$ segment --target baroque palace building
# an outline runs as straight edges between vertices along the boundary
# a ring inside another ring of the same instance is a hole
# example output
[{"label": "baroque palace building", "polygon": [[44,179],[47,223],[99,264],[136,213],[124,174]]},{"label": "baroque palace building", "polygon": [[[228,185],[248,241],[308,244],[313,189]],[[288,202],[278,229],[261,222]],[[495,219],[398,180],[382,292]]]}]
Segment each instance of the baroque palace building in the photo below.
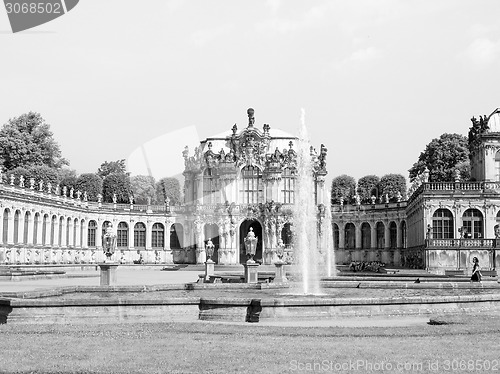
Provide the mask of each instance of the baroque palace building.
[{"label": "baroque palace building", "polygon": [[452,182],[435,182],[429,181],[428,173],[424,173],[423,182],[407,201],[391,202],[387,201],[366,205],[337,205],[332,207],[333,226],[337,263],[348,263],[352,261],[380,261],[388,264],[414,268],[425,268],[435,272],[444,272],[448,270],[470,270],[473,256],[478,258],[483,269],[497,269],[500,265],[500,251],[496,250],[500,232],[499,228],[500,218],[500,109],[496,109],[488,116],[481,116],[480,119],[472,118],[472,126],[469,131],[469,144],[472,181],[462,181],[458,178]]},{"label": "baroque palace building", "polygon": [[[285,258],[293,261],[293,212],[297,166],[298,138],[264,124],[262,129],[255,127],[254,109],[248,109],[248,126],[240,130],[235,125],[225,133],[205,139],[191,153],[187,148],[183,153],[185,168],[184,203],[177,206],[122,204],[87,201],[86,194],[67,190],[37,182],[19,180],[15,176],[9,180],[0,180],[0,213],[4,223],[0,227],[0,264],[67,264],[96,263],[104,260],[101,236],[110,223],[117,234],[117,252],[114,257],[122,263],[202,263],[206,262],[205,245],[209,239],[215,244],[214,260],[220,264],[237,264],[246,261],[243,240],[251,228],[259,240],[255,258],[265,264],[274,263],[279,249],[285,247]],[[379,261],[389,265],[428,269],[434,272],[458,269],[469,269],[473,255],[478,257],[483,269],[496,269],[500,264],[500,251],[496,251],[500,220],[500,109],[472,121],[469,136],[472,181],[432,182],[425,173],[421,185],[406,201],[389,201],[379,197],[371,204],[335,205],[331,207],[333,247],[337,264],[348,264],[353,261]],[[325,188],[327,150],[322,144],[318,152],[311,146],[310,155],[313,165],[314,197],[318,210],[318,221],[324,220],[328,194]]]},{"label": "baroque palace building", "polygon": [[[267,264],[277,260],[277,250],[282,247],[289,258],[293,257],[292,234],[292,206],[294,202],[298,138],[264,124],[262,130],[255,126],[254,109],[248,109],[248,127],[239,131],[236,125],[226,133],[203,140],[191,156],[187,147],[183,153],[185,164],[184,204],[178,206],[154,205],[119,204],[88,201],[84,192],[61,190],[59,186],[44,185],[43,181],[25,181],[14,176],[9,180],[0,180],[0,211],[4,221],[0,228],[0,264],[68,264],[95,263],[103,261],[102,235],[111,224],[117,236],[117,251],[114,258],[123,263],[202,263],[206,262],[205,245],[209,239],[215,244],[214,260],[221,264],[236,264],[246,261],[243,239],[251,228],[259,240],[255,258]],[[311,146],[310,156],[313,163],[314,195],[316,203],[320,207],[319,218],[325,214],[324,204],[326,167],[326,149],[322,144],[319,153]]]}]

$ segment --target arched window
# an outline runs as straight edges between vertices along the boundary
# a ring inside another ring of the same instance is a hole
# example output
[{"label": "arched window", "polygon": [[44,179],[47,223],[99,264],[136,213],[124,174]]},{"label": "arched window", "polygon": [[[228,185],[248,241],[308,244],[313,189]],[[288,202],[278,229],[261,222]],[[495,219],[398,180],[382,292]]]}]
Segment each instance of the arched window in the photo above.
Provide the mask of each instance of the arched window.
[{"label": "arched window", "polygon": [[281,239],[286,248],[291,248],[292,244],[292,237],[291,224],[289,223],[285,223],[283,228],[281,232]]},{"label": "arched window", "polygon": [[382,222],[378,222],[376,226],[377,243],[377,247],[378,249],[382,249],[385,248],[385,226]]},{"label": "arched window", "polygon": [[496,181],[500,181],[500,151],[497,151],[496,155],[495,156],[495,176]]},{"label": "arched window", "polygon": [[370,249],[371,247],[371,228],[369,224],[370,223],[364,222],[361,227],[361,240],[362,248],[365,249]]},{"label": "arched window", "polygon": [[335,223],[333,223],[333,241],[334,249],[338,249],[339,247],[340,240],[339,229],[338,225]]},{"label": "arched window", "polygon": [[66,223],[66,245],[67,247],[72,246],[72,243],[70,243],[70,234],[72,219],[68,217]]},{"label": "arched window", "polygon": [[62,246],[63,228],[64,217],[60,217],[59,222],[58,243],[58,246]]},{"label": "arched window", "polygon": [[353,223],[347,223],[345,227],[345,246],[343,246],[347,249],[353,249],[356,247],[355,234],[355,227]]},{"label": "arched window", "polygon": [[454,238],[454,232],[453,215],[451,211],[447,209],[441,209],[437,209],[433,215],[432,222],[432,235],[433,239],[450,239]]},{"label": "arched window", "polygon": [[467,234],[467,237],[476,238],[482,238],[484,233],[483,232],[483,216],[481,212],[477,209],[469,209],[464,212],[462,219],[463,221],[463,227],[464,231],[462,231]]},{"label": "arched window", "polygon": [[203,204],[215,204],[220,203],[220,184],[218,176],[213,168],[208,168],[204,171],[203,178]]},{"label": "arched window", "polygon": [[127,223],[123,222],[118,223],[117,232],[117,247],[124,248],[124,247],[128,247],[128,227]]},{"label": "arched window", "polygon": [[282,202],[285,204],[293,204],[294,202],[295,179],[295,170],[287,167],[283,170],[282,177]]},{"label": "arched window", "polygon": [[40,229],[40,214],[38,213],[36,213],[34,217],[33,232],[33,244],[36,245],[41,243],[38,243],[38,233]]},{"label": "arched window", "polygon": [[19,241],[19,236],[18,238],[19,232],[19,227],[20,211],[18,210],[15,211],[14,220],[14,242],[16,245]]},{"label": "arched window", "polygon": [[23,231],[23,243],[26,244],[28,243],[28,237],[29,221],[31,217],[31,215],[29,211],[28,210],[25,214],[24,224]]},{"label": "arched window", "polygon": [[57,218],[54,214],[54,216],[52,216],[51,224],[50,239],[50,245],[53,246],[54,246],[55,236],[55,228],[57,220]]},{"label": "arched window", "polygon": [[262,175],[258,167],[252,166],[247,166],[242,169],[241,174],[241,185],[240,192],[241,202],[244,204],[251,204],[258,203],[263,201]]},{"label": "arched window", "polygon": [[155,248],[164,248],[164,228],[163,224],[159,223],[155,223],[152,227],[152,247]]},{"label": "arched window", "polygon": [[182,249],[183,241],[183,226],[180,224],[176,223],[171,225],[170,232],[170,245],[171,249]]},{"label": "arched window", "polygon": [[96,245],[96,239],[97,225],[96,221],[92,220],[90,220],[88,224],[88,247],[95,247]]},{"label": "arched window", "polygon": [[77,245],[77,235],[78,219],[75,218],[73,222],[73,245],[76,249]]},{"label": "arched window", "polygon": [[397,248],[397,225],[395,222],[391,222],[389,225],[389,236],[390,242],[389,240],[390,248],[393,249]]},{"label": "arched window", "polygon": [[3,213],[3,233],[2,242],[7,245],[8,239],[9,219],[9,213],[10,213],[9,209],[5,209]]},{"label": "arched window", "polygon": [[42,245],[46,245],[47,243],[47,227],[49,223],[49,218],[47,214],[45,214],[43,218],[42,231]]},{"label": "arched window", "polygon": [[139,222],[134,225],[134,247],[137,248],[145,248],[146,246],[146,227],[143,222]]}]

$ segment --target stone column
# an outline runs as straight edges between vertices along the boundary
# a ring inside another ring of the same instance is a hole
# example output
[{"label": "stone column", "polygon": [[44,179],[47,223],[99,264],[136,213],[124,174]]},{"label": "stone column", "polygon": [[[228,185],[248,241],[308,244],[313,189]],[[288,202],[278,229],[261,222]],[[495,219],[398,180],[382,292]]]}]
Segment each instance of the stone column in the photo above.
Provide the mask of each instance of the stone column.
[{"label": "stone column", "polygon": [[165,260],[166,264],[172,264],[173,262],[173,258],[172,251],[170,247],[170,227],[172,223],[167,219],[165,222],[164,239]]},{"label": "stone column", "polygon": [[34,214],[30,214],[28,221],[28,225],[27,228],[28,232],[27,239],[27,243],[25,243],[29,246],[33,246],[34,240],[34,222],[35,218]]},{"label": "stone column", "polygon": [[134,248],[134,221],[132,220],[130,220],[128,226],[128,248],[131,250],[135,249]]},{"label": "stone column", "polygon": [[61,228],[60,227],[61,234],[59,246],[62,247],[67,247],[67,225],[67,219],[63,219],[62,221]]},{"label": "stone column", "polygon": [[339,248],[340,250],[344,250],[345,248],[345,223],[341,222],[340,224],[339,222]]},{"label": "stone column", "polygon": [[376,223],[370,225],[371,243],[371,249],[377,249],[377,244],[378,246],[377,240],[377,236]]},{"label": "stone column", "polygon": [[401,221],[398,221],[396,227],[397,227],[397,231],[396,246],[398,248],[402,248],[402,237],[401,228],[402,224]]},{"label": "stone column", "polygon": [[384,222],[384,249],[389,249],[390,247],[390,233],[389,224],[388,222]]},{"label": "stone column", "polygon": [[362,239],[361,226],[359,223],[355,225],[355,248],[357,249],[361,249],[362,247]]},{"label": "stone column", "polygon": [[24,245],[24,232],[25,226],[24,228],[25,218],[25,214],[19,214],[17,239],[16,237],[14,240],[18,243],[23,243]]},{"label": "stone column", "polygon": [[36,242],[38,246],[40,246],[42,245],[43,233],[43,216],[41,215],[38,216],[37,229],[37,233]]},{"label": "stone column", "polygon": [[83,224],[83,229],[80,229],[81,243],[81,248],[83,248],[87,249],[88,247],[88,239],[87,241],[88,233],[88,220],[85,220]]},{"label": "stone column", "polygon": [[8,225],[7,240],[7,244],[14,244],[14,239],[15,241],[14,234],[14,222],[15,212],[10,211],[12,212],[9,214]]},{"label": "stone column", "polygon": [[[68,225],[69,235],[69,241],[70,242],[66,243],[68,247],[76,247],[74,244],[74,238],[75,240],[74,233],[74,220],[72,219],[71,218]],[[97,232],[96,235],[97,237]]]}]

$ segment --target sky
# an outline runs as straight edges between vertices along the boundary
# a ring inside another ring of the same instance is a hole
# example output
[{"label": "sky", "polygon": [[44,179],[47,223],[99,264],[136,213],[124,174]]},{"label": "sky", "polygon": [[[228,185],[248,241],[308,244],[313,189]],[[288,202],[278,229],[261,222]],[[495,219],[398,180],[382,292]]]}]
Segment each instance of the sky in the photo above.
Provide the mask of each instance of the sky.
[{"label": "sky", "polygon": [[[254,107],[256,126],[265,124],[298,135],[302,107],[312,144],[318,149],[322,143],[328,148],[327,167],[330,178],[344,173],[358,178],[371,174],[399,173],[405,175],[429,142],[445,132],[467,135],[471,117],[492,113],[500,104],[498,68],[500,64],[500,2],[493,0],[462,1],[456,0],[337,0],[146,0],[81,0],[75,8],[60,18],[26,31],[12,34],[6,11],[0,7],[0,124],[29,111],[39,112],[50,126],[65,158],[78,173],[95,172],[104,161],[127,159],[136,149],[156,139],[166,139],[165,148],[189,141],[177,136],[168,145],[169,134],[194,128],[200,139],[229,130],[236,123],[240,129],[247,125],[246,108]],[[181,153],[164,157],[164,165],[184,165]]]}]

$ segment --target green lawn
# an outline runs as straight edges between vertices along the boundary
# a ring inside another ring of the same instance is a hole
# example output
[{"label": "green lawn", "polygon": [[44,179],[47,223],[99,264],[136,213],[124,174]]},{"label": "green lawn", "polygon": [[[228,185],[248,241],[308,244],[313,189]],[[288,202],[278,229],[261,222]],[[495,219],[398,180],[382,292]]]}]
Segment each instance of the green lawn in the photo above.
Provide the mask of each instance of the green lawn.
[{"label": "green lawn", "polygon": [[484,372],[485,364],[490,366],[490,372],[500,371],[500,316],[492,313],[475,316],[442,317],[453,324],[441,325],[422,324],[402,327],[309,327],[299,323],[295,326],[267,326],[256,324],[229,324],[198,322],[194,323],[89,325],[0,325],[0,371],[9,373],[24,372],[44,372],[161,373],[242,373],[393,372],[397,373],[428,372]]}]

